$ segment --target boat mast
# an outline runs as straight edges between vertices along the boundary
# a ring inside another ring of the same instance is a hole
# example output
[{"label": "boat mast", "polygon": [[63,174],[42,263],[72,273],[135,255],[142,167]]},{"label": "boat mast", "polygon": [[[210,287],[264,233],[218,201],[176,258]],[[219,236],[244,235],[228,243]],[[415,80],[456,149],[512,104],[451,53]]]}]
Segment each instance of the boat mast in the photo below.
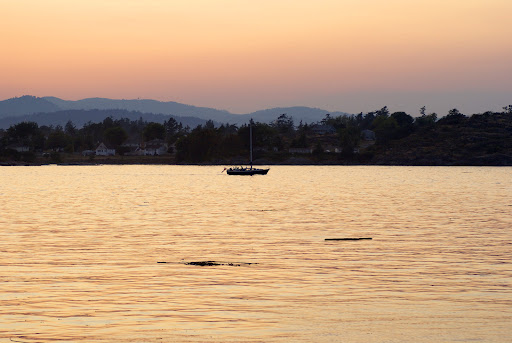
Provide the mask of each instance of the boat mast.
[{"label": "boat mast", "polygon": [[249,124],[250,130],[250,165],[252,170],[253,164],[253,156],[252,139],[252,122],[253,124],[252,117]]}]

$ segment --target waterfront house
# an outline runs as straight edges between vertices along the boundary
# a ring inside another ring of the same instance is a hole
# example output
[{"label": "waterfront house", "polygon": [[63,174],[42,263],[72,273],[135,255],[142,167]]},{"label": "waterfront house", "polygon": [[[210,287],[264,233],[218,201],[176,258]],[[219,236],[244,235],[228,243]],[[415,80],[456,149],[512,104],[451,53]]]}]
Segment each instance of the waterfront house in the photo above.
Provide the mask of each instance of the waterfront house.
[{"label": "waterfront house", "polygon": [[115,150],[115,149],[108,147],[102,142],[96,149],[95,151],[97,156],[114,156],[116,151]]},{"label": "waterfront house", "polygon": [[146,155],[162,155],[167,153],[168,149],[168,144],[163,140],[159,139],[155,139],[145,143],[143,148],[145,156]]}]

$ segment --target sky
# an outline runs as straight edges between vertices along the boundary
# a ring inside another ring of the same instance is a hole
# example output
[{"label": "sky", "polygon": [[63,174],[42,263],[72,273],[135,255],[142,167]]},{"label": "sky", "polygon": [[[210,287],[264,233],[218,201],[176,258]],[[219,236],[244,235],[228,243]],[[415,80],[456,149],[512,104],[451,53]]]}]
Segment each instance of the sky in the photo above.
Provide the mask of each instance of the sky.
[{"label": "sky", "polygon": [[467,115],[501,108],[512,103],[512,49],[511,0],[181,0],[0,0],[0,100],[22,95],[53,96],[68,100],[98,97],[121,99],[154,99],[227,110],[233,113],[245,113],[273,107],[306,106],[351,113],[368,112],[387,106],[392,111],[404,111],[416,117],[421,107],[442,116],[454,107]]}]

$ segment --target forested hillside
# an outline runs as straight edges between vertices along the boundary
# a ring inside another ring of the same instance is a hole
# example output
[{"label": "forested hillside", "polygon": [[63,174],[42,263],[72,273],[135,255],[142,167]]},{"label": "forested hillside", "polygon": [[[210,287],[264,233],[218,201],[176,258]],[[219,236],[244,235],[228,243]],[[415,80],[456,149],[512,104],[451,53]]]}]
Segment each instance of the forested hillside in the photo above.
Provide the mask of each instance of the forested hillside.
[{"label": "forested hillside", "polygon": [[[421,117],[414,118],[405,112],[389,113],[387,107],[366,114],[332,116],[328,114],[320,121],[311,124],[297,123],[284,112],[270,123],[255,122],[252,126],[253,133],[254,159],[256,164],[359,164],[406,165],[512,165],[512,105],[504,108],[504,112],[489,112],[467,116],[454,109],[438,120],[436,113],[426,114],[423,107]],[[122,156],[155,140],[165,143],[168,148],[165,152],[174,163],[225,164],[238,164],[247,163],[249,158],[249,125],[218,124],[210,120],[191,128],[172,118],[158,122],[108,117],[98,122],[88,122],[82,127],[78,127],[70,120],[64,125],[39,125],[34,122],[24,122],[10,126],[7,130],[0,130],[0,162],[7,163],[11,162],[44,163],[48,161],[40,157],[59,154],[57,161],[78,160],[74,156],[93,150],[102,142],[116,150],[116,156]],[[87,163],[95,162],[90,158]],[[132,159],[129,163],[138,163]],[[116,162],[124,163],[122,159]]]}]

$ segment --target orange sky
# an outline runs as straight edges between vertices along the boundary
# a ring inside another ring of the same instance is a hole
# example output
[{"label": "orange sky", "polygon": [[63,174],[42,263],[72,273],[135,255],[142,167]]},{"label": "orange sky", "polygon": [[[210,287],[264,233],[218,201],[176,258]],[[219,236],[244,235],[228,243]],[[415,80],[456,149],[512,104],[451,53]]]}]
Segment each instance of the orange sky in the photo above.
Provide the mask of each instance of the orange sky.
[{"label": "orange sky", "polygon": [[456,107],[466,114],[500,108],[512,103],[512,26],[509,21],[512,5],[510,0],[263,0],[136,0],[0,0],[1,53],[0,58],[0,99],[23,95],[52,96],[73,100],[89,97],[132,98],[149,98],[225,109],[238,113],[279,106],[303,105],[347,112],[371,111],[387,105],[392,110],[404,110],[415,116],[422,105],[444,116],[450,108]]}]

